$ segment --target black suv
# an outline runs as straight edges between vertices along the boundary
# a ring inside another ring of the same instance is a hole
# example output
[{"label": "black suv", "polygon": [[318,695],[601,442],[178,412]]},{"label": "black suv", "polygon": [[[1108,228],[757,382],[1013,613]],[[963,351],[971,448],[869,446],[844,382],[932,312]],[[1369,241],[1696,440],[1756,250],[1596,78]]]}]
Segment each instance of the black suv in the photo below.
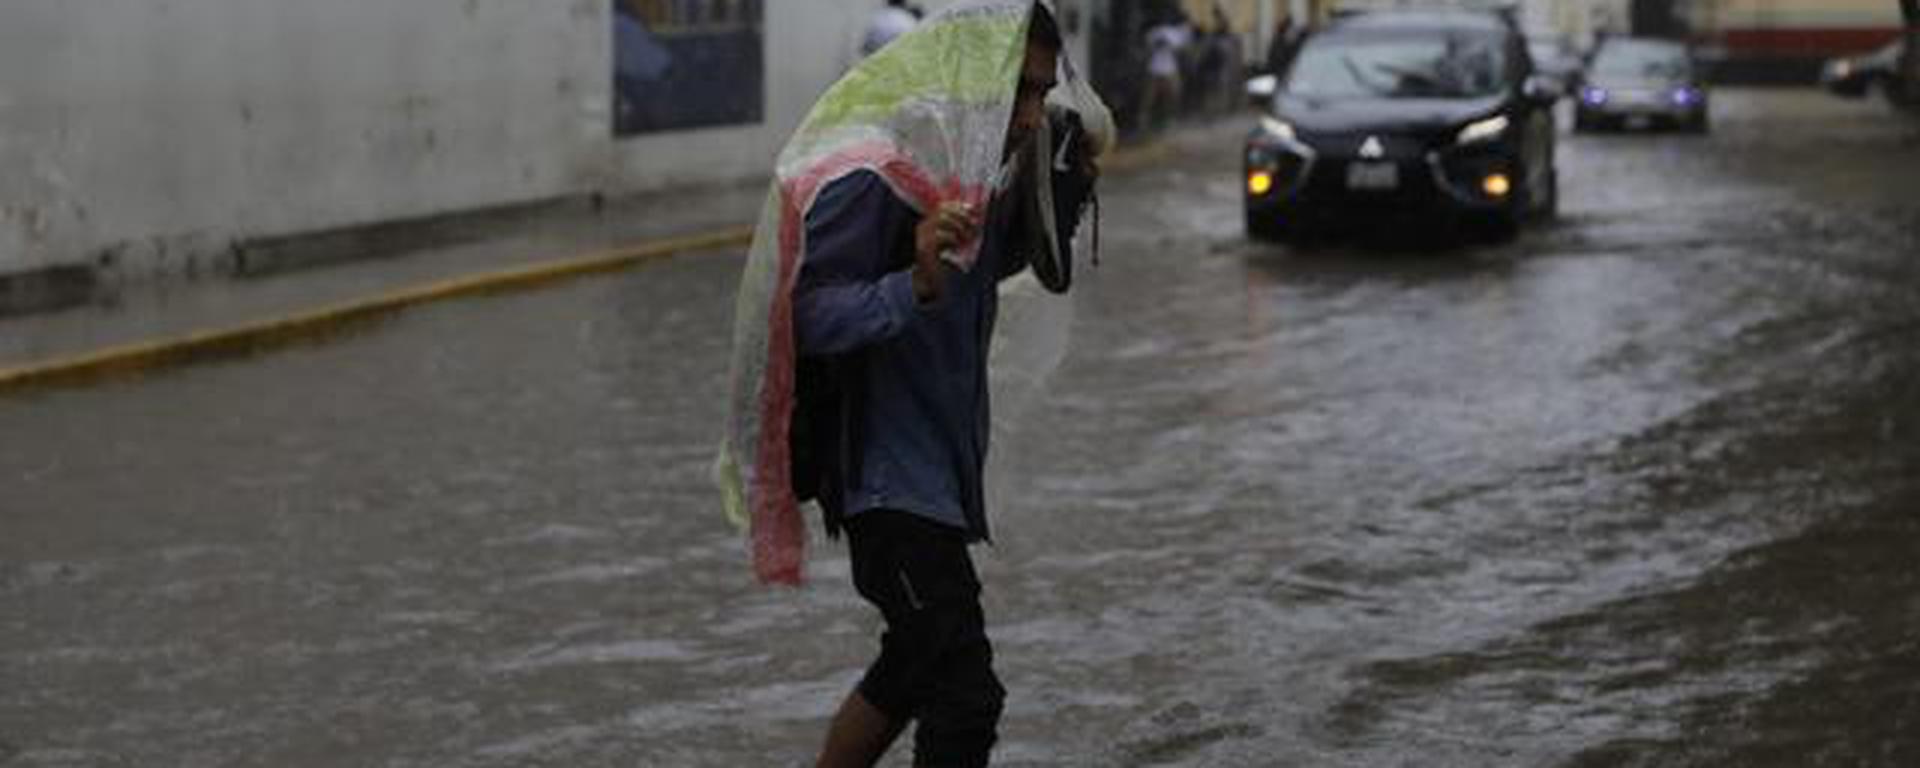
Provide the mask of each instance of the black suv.
[{"label": "black suv", "polygon": [[1438,213],[1493,223],[1501,234],[1511,235],[1529,215],[1553,216],[1558,206],[1553,105],[1562,94],[1550,78],[1536,75],[1524,37],[1509,19],[1497,13],[1385,11],[1344,17],[1305,39],[1285,72],[1249,82],[1249,94],[1265,105],[1259,126],[1248,137],[1245,149],[1245,208],[1247,233],[1259,239],[1282,239],[1306,227],[1341,219],[1369,225],[1411,214]]}]

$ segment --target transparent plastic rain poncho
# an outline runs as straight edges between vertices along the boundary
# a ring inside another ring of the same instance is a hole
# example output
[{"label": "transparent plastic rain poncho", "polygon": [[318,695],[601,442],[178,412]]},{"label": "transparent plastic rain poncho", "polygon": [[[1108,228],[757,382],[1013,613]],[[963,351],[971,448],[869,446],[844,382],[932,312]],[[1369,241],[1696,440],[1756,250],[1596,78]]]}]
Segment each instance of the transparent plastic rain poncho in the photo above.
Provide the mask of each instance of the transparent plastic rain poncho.
[{"label": "transparent plastic rain poncho", "polygon": [[[822,97],[779,155],[775,182],[765,203],[737,295],[728,416],[715,472],[728,518],[748,531],[754,571],[763,583],[799,584],[803,578],[808,530],[791,485],[789,441],[796,378],[792,291],[806,245],[804,222],[818,192],[833,181],[856,171],[874,171],[906,204],[923,213],[950,201],[984,207],[999,187],[1015,177],[1033,180],[1039,200],[1051,200],[1049,173],[1013,174],[1003,160],[1003,148],[1014,106],[1035,0],[993,0],[963,4],[932,17],[854,67]],[[1095,154],[1112,145],[1112,116],[1063,53],[1053,104],[1078,111]],[[1045,130],[1024,155],[1036,159],[1052,157]],[[947,257],[964,268],[978,257],[976,242]],[[1049,235],[1045,257],[1068,261]],[[996,337],[993,353],[997,364],[1004,341]],[[1092,227],[1079,227],[1081,242]]]}]

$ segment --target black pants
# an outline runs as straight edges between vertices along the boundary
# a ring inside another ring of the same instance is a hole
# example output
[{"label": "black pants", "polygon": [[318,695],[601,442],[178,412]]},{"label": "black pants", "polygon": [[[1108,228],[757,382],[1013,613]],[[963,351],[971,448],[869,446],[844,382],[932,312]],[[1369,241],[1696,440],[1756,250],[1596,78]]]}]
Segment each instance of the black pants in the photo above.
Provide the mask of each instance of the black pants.
[{"label": "black pants", "polygon": [[992,651],[985,633],[978,578],[961,531],[908,513],[889,511],[867,511],[850,518],[847,525],[853,583],[860,595],[880,609],[886,623],[879,654],[858,687],[867,701],[898,722],[916,719],[915,753],[918,764],[964,768],[987,766],[1006,692],[992,670]]}]

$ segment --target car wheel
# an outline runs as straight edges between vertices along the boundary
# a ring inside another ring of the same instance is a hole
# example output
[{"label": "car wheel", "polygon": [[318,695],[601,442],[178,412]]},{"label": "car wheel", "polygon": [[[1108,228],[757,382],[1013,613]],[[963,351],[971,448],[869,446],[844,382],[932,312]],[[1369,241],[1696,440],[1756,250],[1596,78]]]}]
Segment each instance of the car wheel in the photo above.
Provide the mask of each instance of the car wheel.
[{"label": "car wheel", "polygon": [[1703,135],[1710,132],[1710,120],[1707,112],[1703,109],[1692,116],[1688,121],[1686,128],[1689,133]]},{"label": "car wheel", "polygon": [[1582,110],[1577,110],[1574,117],[1573,130],[1576,133],[1587,133],[1594,130],[1594,124],[1592,119]]},{"label": "car wheel", "polygon": [[1523,215],[1518,209],[1485,215],[1476,221],[1478,234],[1486,241],[1492,243],[1509,243],[1518,238],[1522,228]]},{"label": "car wheel", "polygon": [[1558,217],[1559,211],[1559,190],[1557,166],[1549,169],[1546,175],[1547,182],[1546,187],[1538,197],[1538,203],[1536,209],[1537,215],[1543,220],[1550,221]]},{"label": "car wheel", "polygon": [[1899,81],[1892,78],[1877,78],[1870,84],[1869,93],[1876,91],[1881,99],[1887,104],[1897,109],[1902,106],[1902,85]]},{"label": "car wheel", "polygon": [[1273,216],[1261,214],[1248,208],[1245,212],[1245,228],[1247,236],[1252,240],[1264,242],[1282,242],[1288,239],[1289,232]]}]

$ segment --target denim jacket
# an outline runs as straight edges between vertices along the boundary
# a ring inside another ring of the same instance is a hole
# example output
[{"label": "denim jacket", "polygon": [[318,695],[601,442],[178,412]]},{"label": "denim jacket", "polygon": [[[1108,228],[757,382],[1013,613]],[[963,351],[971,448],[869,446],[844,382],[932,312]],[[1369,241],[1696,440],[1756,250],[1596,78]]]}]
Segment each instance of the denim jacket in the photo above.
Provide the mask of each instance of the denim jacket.
[{"label": "denim jacket", "polygon": [[825,511],[828,533],[836,533],[845,517],[880,508],[907,512],[962,530],[970,542],[989,538],[983,498],[983,476],[991,421],[986,365],[998,304],[997,284],[1027,266],[1009,245],[1018,231],[1010,205],[990,205],[979,260],[971,272],[950,271],[941,298],[923,306],[914,297],[909,270],[913,262],[914,230],[921,219],[877,174],[862,170],[833,182],[821,191],[806,220],[806,247],[794,292],[794,330],[800,357],[793,443],[796,487],[802,498],[817,498]]}]

